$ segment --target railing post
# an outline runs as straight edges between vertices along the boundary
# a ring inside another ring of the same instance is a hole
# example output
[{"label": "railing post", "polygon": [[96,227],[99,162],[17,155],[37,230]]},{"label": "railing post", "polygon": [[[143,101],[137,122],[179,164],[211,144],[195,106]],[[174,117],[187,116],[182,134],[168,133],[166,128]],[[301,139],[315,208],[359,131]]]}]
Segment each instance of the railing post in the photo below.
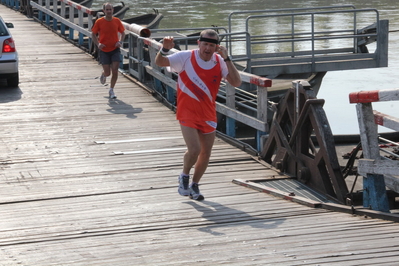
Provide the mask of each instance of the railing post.
[{"label": "railing post", "polygon": [[[358,103],[356,107],[358,118],[360,134],[360,138],[362,143],[363,155],[365,159],[378,159],[380,155],[378,147],[378,135],[377,126],[374,122],[374,115],[371,103]],[[363,207],[367,208],[371,207],[371,209],[385,212],[389,212],[389,207],[388,198],[386,193],[384,177],[383,175],[373,174],[368,174],[363,179]]]},{"label": "railing post", "polygon": [[[39,10],[38,13],[38,17],[39,21],[43,21],[43,11]],[[43,0],[38,0],[38,5],[43,6]]]},{"label": "railing post", "polygon": [[[65,17],[66,11],[66,5],[64,1],[61,1],[61,17]],[[65,33],[65,24],[61,22],[60,31],[63,36]]]},{"label": "railing post", "polygon": [[[357,103],[356,107],[358,119],[360,135],[364,157],[364,159],[359,160],[358,172],[364,176],[363,183],[364,192],[363,193],[363,206],[368,207],[378,211],[389,212],[389,204],[386,189],[385,178],[390,178],[389,174],[385,177],[384,175],[390,172],[385,169],[374,167],[369,168],[370,162],[377,165],[384,159],[380,154],[380,148],[378,142],[378,135],[377,124],[379,121],[377,112],[372,110],[372,102],[394,100],[398,100],[399,90],[395,90],[366,91],[364,92],[354,92],[349,95],[350,103]],[[367,171],[363,170],[364,166],[367,166]],[[396,164],[388,164],[394,167]]]},{"label": "railing post", "polygon": [[138,79],[140,82],[144,82],[145,76],[145,72],[143,64],[144,58],[144,52],[145,52],[143,40],[138,37],[136,38],[135,38],[137,45],[137,50],[138,70]]},{"label": "railing post", "polygon": [[[78,25],[83,28],[84,27],[83,23],[84,24],[83,20],[84,16],[83,14],[84,14],[82,10],[78,9],[77,8],[78,12],[78,17],[79,23]],[[78,34],[78,44],[82,46],[84,42],[84,34],[80,32]]]},{"label": "railing post", "polygon": [[53,27],[52,27],[54,31],[57,31],[58,29],[57,23],[57,19],[53,18]]},{"label": "railing post", "polygon": [[[234,87],[228,83],[227,82],[226,89],[226,106],[230,108],[235,109],[236,108],[235,99],[235,87]],[[235,127],[236,129],[236,123],[235,119],[228,117],[226,117],[226,134],[231,137],[235,138],[236,136],[236,132]]]},{"label": "railing post", "polygon": [[134,68],[134,62],[132,58],[133,58],[134,54],[134,37],[132,33],[130,33],[126,36],[128,36],[128,70],[129,74],[133,75],[132,69]]},{"label": "railing post", "polygon": [[[268,102],[268,98],[267,87],[265,87],[257,86],[257,118],[267,124],[268,114],[268,105],[267,107]],[[268,125],[266,129],[265,127],[265,131],[261,131],[257,130],[257,134],[256,138],[257,142],[257,150],[259,151],[262,149],[263,145],[263,137],[269,130]]]},{"label": "railing post", "polygon": [[[378,135],[377,126],[374,122],[374,117],[371,103],[358,103],[356,107],[357,111],[361,142],[364,156],[365,159],[379,159],[380,157],[378,146]],[[383,175],[375,174],[367,174],[363,180],[363,207],[385,212],[389,212],[389,204],[386,192],[384,177]]]},{"label": "railing post", "polygon": [[[57,2],[59,1],[52,0],[52,12],[57,14],[58,3]],[[57,29],[57,21],[55,17],[51,16],[52,20],[52,28],[56,33]],[[51,7],[51,3],[50,1],[50,5]],[[49,26],[51,25],[49,24],[48,24]]]},{"label": "railing post", "polygon": [[257,127],[255,139],[256,143],[256,147],[258,151],[261,151],[263,147],[263,140],[265,135],[269,133],[268,116],[268,94],[267,92],[268,88],[272,86],[272,80],[254,75],[246,73],[241,73],[241,78],[243,82],[246,82],[257,86],[257,94],[256,98],[257,108],[257,114],[256,118],[261,122],[264,122],[262,128]]},{"label": "railing post", "polygon": [[[73,23],[74,23],[74,9],[71,5],[69,8],[69,21]],[[69,39],[72,40],[73,40],[74,34],[74,29],[70,27],[69,28]]]},{"label": "railing post", "polygon": [[[45,18],[45,24],[48,25],[50,24],[50,15],[46,13]],[[46,0],[45,5],[47,10],[50,10],[50,0]]]}]

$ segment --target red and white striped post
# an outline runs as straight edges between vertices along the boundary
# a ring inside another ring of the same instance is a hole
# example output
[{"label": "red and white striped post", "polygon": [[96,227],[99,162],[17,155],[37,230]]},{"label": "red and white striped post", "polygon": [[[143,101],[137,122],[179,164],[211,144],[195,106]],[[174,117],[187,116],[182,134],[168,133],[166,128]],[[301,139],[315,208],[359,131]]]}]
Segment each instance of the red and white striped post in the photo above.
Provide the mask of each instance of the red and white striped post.
[{"label": "red and white striped post", "polygon": [[363,149],[364,159],[359,160],[358,171],[364,177],[363,186],[364,190],[363,195],[363,206],[378,211],[389,212],[389,205],[386,192],[384,176],[386,177],[390,175],[399,173],[399,165],[397,161],[387,161],[382,158],[379,151],[377,124],[394,130],[399,131],[399,119],[373,110],[372,109],[372,102],[391,101],[399,100],[399,89],[388,89],[386,90],[363,91],[350,93],[349,97],[350,103],[356,103],[360,134]]}]

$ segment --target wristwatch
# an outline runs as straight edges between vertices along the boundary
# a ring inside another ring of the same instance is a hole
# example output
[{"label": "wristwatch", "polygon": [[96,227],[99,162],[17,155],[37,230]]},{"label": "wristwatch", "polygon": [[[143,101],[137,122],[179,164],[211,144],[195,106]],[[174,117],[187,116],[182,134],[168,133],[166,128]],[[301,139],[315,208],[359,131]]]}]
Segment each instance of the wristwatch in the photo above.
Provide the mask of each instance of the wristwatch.
[{"label": "wristwatch", "polygon": [[224,60],[225,62],[230,61],[231,61],[231,56],[229,56],[225,59]]}]

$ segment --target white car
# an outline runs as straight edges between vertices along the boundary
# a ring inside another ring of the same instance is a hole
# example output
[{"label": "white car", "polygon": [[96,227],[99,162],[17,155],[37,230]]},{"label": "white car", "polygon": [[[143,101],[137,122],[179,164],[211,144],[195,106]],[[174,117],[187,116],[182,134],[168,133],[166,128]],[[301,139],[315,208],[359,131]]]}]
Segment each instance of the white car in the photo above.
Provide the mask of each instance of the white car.
[{"label": "white car", "polygon": [[18,59],[18,54],[16,50],[15,43],[9,30],[9,29],[14,27],[12,23],[6,23],[0,16],[0,79],[7,79],[7,83],[9,87],[18,87],[19,82]]}]

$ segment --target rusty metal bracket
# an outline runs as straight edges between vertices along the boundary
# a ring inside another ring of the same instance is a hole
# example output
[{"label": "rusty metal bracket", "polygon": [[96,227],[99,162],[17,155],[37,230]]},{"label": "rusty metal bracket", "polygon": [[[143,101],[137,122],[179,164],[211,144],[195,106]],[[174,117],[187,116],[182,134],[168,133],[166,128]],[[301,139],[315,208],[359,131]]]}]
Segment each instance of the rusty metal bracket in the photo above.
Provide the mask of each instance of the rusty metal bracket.
[{"label": "rusty metal bracket", "polygon": [[301,182],[318,191],[334,198],[345,204],[348,191],[338,160],[334,143],[333,135],[323,108],[325,100],[316,98],[308,83],[303,81],[294,81],[293,86],[279,103],[275,112],[271,126],[270,133],[265,143],[261,154],[261,158],[286,174],[295,177]]}]

